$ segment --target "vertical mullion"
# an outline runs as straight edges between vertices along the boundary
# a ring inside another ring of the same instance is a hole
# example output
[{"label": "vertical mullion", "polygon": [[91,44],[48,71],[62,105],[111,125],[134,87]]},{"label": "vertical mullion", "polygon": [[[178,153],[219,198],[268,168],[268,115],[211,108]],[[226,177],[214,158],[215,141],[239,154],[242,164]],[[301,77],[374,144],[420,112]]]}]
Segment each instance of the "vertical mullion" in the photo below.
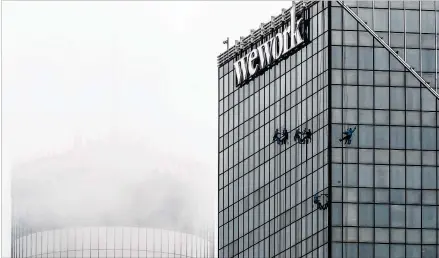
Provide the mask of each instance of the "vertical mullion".
[{"label": "vertical mullion", "polygon": [[[422,211],[423,206],[424,206],[422,202],[423,198],[423,189],[424,189],[422,181],[423,177],[424,166],[423,165],[423,157],[424,147],[422,143],[422,135],[423,123],[422,114],[423,114],[422,95],[423,89],[420,84],[420,92],[419,96],[420,110],[420,128],[419,126],[420,132],[420,142],[421,140],[420,148],[421,160],[420,158],[421,165],[420,184],[421,188],[420,192],[421,196],[421,205],[420,209],[421,215],[420,213],[421,223],[421,232],[420,236],[421,252],[424,245],[423,242],[423,230],[424,232],[422,218],[423,209]],[[421,1],[419,1],[419,31],[420,37],[421,39],[422,33],[422,26],[421,22],[422,12]],[[420,50],[420,57],[421,71],[421,75],[423,75],[422,52],[423,48],[422,47],[421,41],[419,42]]]},{"label": "vertical mullion", "polygon": [[[344,162],[345,156],[345,150],[344,152],[345,147],[342,142],[341,153],[342,158],[341,161],[341,222],[341,238],[342,258],[349,258],[345,256],[346,251],[346,247],[343,241],[345,237],[345,214],[347,211],[343,208],[345,207],[344,198],[345,189],[344,180],[344,174],[345,166]],[[344,65],[343,61],[345,57],[345,50],[344,52],[345,47],[344,43],[345,27],[345,23],[344,18],[346,11],[342,9],[341,26],[342,30],[341,37],[341,58],[342,62],[341,67],[341,86],[340,84],[341,92],[341,127],[343,132],[343,128],[345,120],[345,100],[344,102],[345,96],[344,74]],[[358,29],[358,25],[356,28]],[[358,14],[358,8],[357,11]]]},{"label": "vertical mullion", "polygon": [[[328,165],[328,203],[330,204],[328,210],[328,226],[327,230],[328,240],[328,256],[332,257],[332,203],[332,139],[332,107],[329,100],[333,99],[332,98],[332,44],[333,46],[332,37],[332,2],[328,1],[328,61],[328,85],[325,87],[328,87],[328,141],[328,155],[327,159]],[[323,92],[324,94],[324,88],[322,88]],[[324,153],[324,148],[322,152]]]},{"label": "vertical mullion", "polygon": [[438,60],[437,56],[438,52],[437,35],[438,31],[437,24],[437,20],[436,1],[434,1],[434,5],[435,21],[435,89],[437,92],[438,82]]},{"label": "vertical mullion", "polygon": [[[375,218],[376,214],[376,207],[375,188],[376,190],[375,181],[376,175],[375,167],[376,161],[375,154],[376,148],[375,144],[376,134],[376,122],[375,124],[376,118],[375,116],[376,112],[376,79],[375,58],[376,60],[375,51],[376,47],[376,42],[377,41],[372,38],[372,57],[373,83],[372,81],[373,87],[372,86],[373,92],[373,103],[372,118],[373,136],[372,138],[373,142],[372,146],[373,152],[374,154],[372,158],[373,169],[372,180],[373,178],[372,187],[372,191],[373,199],[372,197],[373,205],[373,244],[373,254],[375,257],[376,253],[376,246],[375,242],[376,242],[375,234],[376,222]],[[390,59],[389,61],[389,66],[390,64]],[[390,31],[389,34],[390,36]]]},{"label": "vertical mullion", "polygon": [[418,8],[419,14],[419,21],[418,19],[419,24],[418,29],[419,27],[418,43],[419,41],[419,51],[420,69],[420,75],[423,76],[424,74],[423,60],[422,53],[423,48],[422,45],[422,14],[421,1],[419,1],[419,10]]},{"label": "vertical mullion", "polygon": [[[360,64],[359,43],[360,41],[359,32],[357,29],[356,34],[356,42],[357,42],[356,46],[357,62],[356,67],[357,65],[357,85],[360,85]],[[357,152],[357,162],[358,160],[357,167],[357,176],[358,182],[356,191],[358,196],[357,203],[358,201],[357,209],[357,213],[359,216],[360,212],[360,208],[359,210],[360,205],[359,190],[359,165],[360,161],[359,156],[360,146],[359,141],[358,139]],[[360,126],[360,108],[359,104],[360,100],[360,86],[358,86],[357,91],[357,123],[359,131],[360,131],[359,124]],[[359,218],[357,223],[358,227],[357,234],[357,253],[358,257],[360,255],[360,251],[359,244],[360,240],[359,237],[360,235],[359,230],[360,232]],[[375,20],[375,9],[373,9],[372,14],[372,16],[374,27],[376,23]],[[389,38],[389,44],[390,42],[390,30],[388,34]],[[375,0],[374,0],[373,4],[373,8],[375,5]],[[390,20],[390,15],[388,15],[388,19]],[[389,79],[390,81],[390,77],[389,75]],[[390,66],[390,61],[389,64]]]},{"label": "vertical mullion", "polygon": [[[389,172],[388,177],[389,183],[388,188],[389,188],[387,197],[389,201],[388,208],[388,218],[389,224],[387,229],[387,233],[389,237],[389,243],[388,247],[387,254],[390,258],[391,250],[391,225],[392,219],[391,221],[392,216],[391,203],[391,195],[390,197],[391,191],[391,166],[392,168],[391,161],[392,156],[391,147],[391,108],[392,110],[391,103],[391,86],[390,88],[391,82],[391,70],[390,66],[391,60],[392,57],[388,51],[385,53],[389,56],[388,60],[389,60],[387,68],[389,77],[388,78],[388,101],[388,111],[387,109],[389,119],[388,126],[389,130],[388,131],[388,141],[389,145],[388,147],[389,151],[388,168],[389,166],[388,174]],[[390,23],[388,23],[388,27],[387,29],[389,37],[389,41],[388,41],[390,44]],[[390,7],[389,10],[390,12]]]}]

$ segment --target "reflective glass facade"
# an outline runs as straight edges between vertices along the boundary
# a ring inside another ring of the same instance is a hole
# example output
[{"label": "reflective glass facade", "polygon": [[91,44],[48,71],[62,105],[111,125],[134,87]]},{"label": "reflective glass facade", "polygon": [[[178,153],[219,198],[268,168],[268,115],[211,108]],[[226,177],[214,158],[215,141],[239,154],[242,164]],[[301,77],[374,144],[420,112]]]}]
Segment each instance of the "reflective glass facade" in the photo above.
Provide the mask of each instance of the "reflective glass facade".
[{"label": "reflective glass facade", "polygon": [[134,227],[88,227],[86,228],[70,228],[54,230],[49,230],[37,232],[16,228],[14,229],[16,237],[13,242],[12,253],[12,258],[32,258],[36,257],[59,258],[96,258],[103,257],[120,258],[124,257],[131,258],[155,258],[159,257],[163,258],[180,257],[178,258],[195,257],[204,258],[209,257],[213,257],[213,243],[207,238],[185,233],[159,229]]},{"label": "reflective glass facade", "polygon": [[[328,69],[328,37],[327,4],[322,2],[312,6],[309,10],[310,24],[309,44],[299,50],[240,88],[235,87],[235,77],[233,63],[237,58],[219,67],[219,149],[219,257],[308,257],[323,257],[327,250],[327,238],[328,228],[327,211],[318,211],[313,207],[312,200],[313,193],[326,191],[328,184]],[[313,130],[313,141],[309,144],[296,144],[291,137],[288,144],[282,146],[272,142],[273,134],[276,128],[291,130],[309,128]],[[273,31],[267,38],[275,35]]]},{"label": "reflective glass facade", "polygon": [[[242,87],[236,88],[233,62],[243,55],[219,64],[219,257],[269,257],[398,258],[439,257],[438,238],[439,218],[439,172],[437,168],[439,136],[437,116],[438,100],[416,78],[346,11],[336,2],[319,2],[309,8],[310,26],[309,43]],[[437,87],[438,27],[439,3],[428,1],[375,1],[346,2],[369,26],[422,76],[433,88]],[[297,144],[292,138],[295,131],[310,128],[313,133],[311,144]],[[281,146],[271,141],[276,128],[291,130],[289,143]],[[329,210],[318,210],[313,201],[313,194],[329,193]],[[348,127],[356,128],[350,145],[343,144],[339,139]]]},{"label": "reflective glass facade", "polygon": [[[331,90],[332,134],[331,142],[332,190],[331,218],[332,258],[417,258],[435,258],[439,256],[437,249],[438,209],[437,203],[438,195],[437,154],[438,145],[437,99],[418,80],[340,6],[334,2],[331,10],[332,46],[331,64],[332,68]],[[376,1],[364,2],[348,4],[380,36],[426,80],[435,88],[437,42],[435,17],[439,14],[435,9],[435,3],[427,1],[394,2]],[[357,126],[352,145],[342,145],[339,139],[343,130]]]}]

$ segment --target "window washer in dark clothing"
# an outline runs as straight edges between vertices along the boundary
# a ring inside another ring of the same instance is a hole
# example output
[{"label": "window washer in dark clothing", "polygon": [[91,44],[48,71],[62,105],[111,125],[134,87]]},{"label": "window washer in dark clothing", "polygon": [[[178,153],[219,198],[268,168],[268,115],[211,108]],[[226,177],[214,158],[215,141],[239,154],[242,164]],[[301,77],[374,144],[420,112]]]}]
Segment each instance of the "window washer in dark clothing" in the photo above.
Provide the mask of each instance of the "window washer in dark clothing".
[{"label": "window washer in dark clothing", "polygon": [[278,144],[280,143],[280,139],[279,135],[280,133],[279,134],[279,129],[276,129],[273,137],[273,142],[277,142]]},{"label": "window washer in dark clothing", "polygon": [[311,141],[311,139],[312,133],[310,129],[305,129],[305,134],[304,141],[305,139],[306,143],[310,143],[308,142]]},{"label": "window washer in dark clothing", "polygon": [[282,134],[282,144],[286,144],[289,137],[289,133],[286,128],[284,128]]},{"label": "window washer in dark clothing", "polygon": [[322,205],[319,199],[319,197],[316,193],[314,196],[314,204],[316,204],[318,209],[323,210],[327,209],[328,205],[328,203],[324,203],[326,204]]},{"label": "window washer in dark clothing", "polygon": [[339,140],[340,142],[344,140],[345,142],[345,144],[351,144],[353,134],[356,129],[356,127],[352,128],[354,129],[350,128],[344,132],[343,133],[344,136],[340,139]]},{"label": "window washer in dark clothing", "polygon": [[297,142],[297,141],[301,142],[301,132],[298,130],[296,130],[294,137],[294,141]]}]

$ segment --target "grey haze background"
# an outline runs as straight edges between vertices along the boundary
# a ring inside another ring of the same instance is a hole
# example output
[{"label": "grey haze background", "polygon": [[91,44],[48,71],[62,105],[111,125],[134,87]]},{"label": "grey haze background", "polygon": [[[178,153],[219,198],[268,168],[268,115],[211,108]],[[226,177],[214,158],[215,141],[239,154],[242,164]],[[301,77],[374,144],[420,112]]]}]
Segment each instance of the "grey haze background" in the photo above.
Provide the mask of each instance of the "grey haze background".
[{"label": "grey haze background", "polygon": [[[10,257],[10,182],[12,169],[17,169],[23,164],[48,157],[59,157],[80,146],[87,146],[96,142],[104,142],[110,151],[118,148],[119,143],[131,143],[171,155],[176,160],[186,160],[190,163],[202,164],[209,179],[202,181],[193,176],[194,185],[206,185],[206,196],[212,193],[216,201],[217,177],[217,55],[226,49],[222,42],[229,35],[232,45],[235,39],[249,34],[250,29],[258,27],[261,21],[269,21],[271,15],[278,15],[282,9],[291,6],[291,1],[252,1],[140,2],[17,2],[2,2],[2,130],[3,137],[2,168],[2,257]],[[126,181],[134,180],[136,173],[126,174]],[[188,169],[182,169],[181,174],[188,173]],[[216,209],[211,216],[216,220]],[[143,155],[144,161],[148,161],[148,155]]]}]

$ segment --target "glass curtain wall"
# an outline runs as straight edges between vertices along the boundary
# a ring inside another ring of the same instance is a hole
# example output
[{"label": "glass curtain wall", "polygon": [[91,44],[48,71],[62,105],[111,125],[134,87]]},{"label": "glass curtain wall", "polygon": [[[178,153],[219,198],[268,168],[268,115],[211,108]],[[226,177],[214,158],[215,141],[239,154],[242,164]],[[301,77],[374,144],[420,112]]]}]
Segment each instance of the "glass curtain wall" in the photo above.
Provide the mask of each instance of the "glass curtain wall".
[{"label": "glass curtain wall", "polygon": [[438,86],[437,79],[437,64],[438,46],[437,39],[439,19],[439,3],[434,1],[411,1],[346,1],[346,4],[352,8],[368,25],[390,45],[404,59],[427,81],[437,90]]},{"label": "glass curtain wall", "polygon": [[[317,210],[312,198],[315,193],[327,193],[328,179],[328,42],[327,2],[321,2],[312,6],[309,11],[310,42],[296,53],[284,59],[241,88],[236,88],[232,61],[219,67],[219,257],[327,257],[328,226],[327,211]],[[310,144],[298,144],[293,139],[294,131],[310,128],[313,133]],[[275,129],[283,131],[284,127],[290,132],[289,142],[283,146],[272,142]]]},{"label": "glass curtain wall", "polygon": [[[332,254],[334,258],[413,258],[417,257],[430,258],[438,257],[438,187],[439,180],[437,168],[439,137],[437,117],[438,103],[434,96],[384,48],[347,13],[334,1],[331,8],[332,44],[332,139]],[[431,82],[435,76],[436,66],[429,58],[435,59],[435,41],[421,40],[433,36],[435,25],[427,24],[436,14],[433,3],[421,4],[432,11],[419,11],[419,2],[390,2],[376,2],[359,2],[356,12],[388,42],[412,66]],[[339,140],[343,131],[350,127],[357,127],[351,145],[343,145]],[[434,16],[423,22],[422,15]]]}]

